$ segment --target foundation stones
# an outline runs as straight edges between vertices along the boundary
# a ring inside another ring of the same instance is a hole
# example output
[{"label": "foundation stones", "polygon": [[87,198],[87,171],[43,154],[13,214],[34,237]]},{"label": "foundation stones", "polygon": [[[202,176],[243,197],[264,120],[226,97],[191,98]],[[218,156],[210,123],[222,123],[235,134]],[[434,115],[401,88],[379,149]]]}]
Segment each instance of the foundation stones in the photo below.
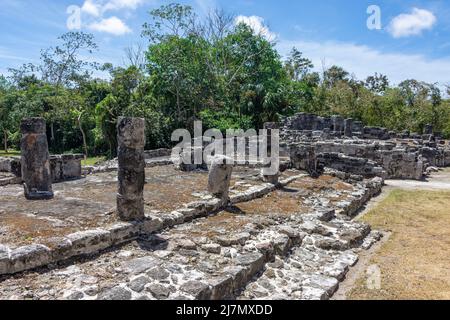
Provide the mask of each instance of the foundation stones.
[{"label": "foundation stones", "polygon": [[118,172],[118,181],[117,208],[120,219],[127,221],[144,219],[144,205],[143,192],[145,181],[145,156],[144,152],[145,140],[145,120],[141,118],[130,118],[120,117],[117,128],[118,134],[118,161],[119,165]]},{"label": "foundation stones", "polygon": [[45,200],[53,198],[52,183],[52,179],[50,169],[50,164],[45,120],[41,118],[29,118],[23,120],[21,124],[21,131],[22,135],[21,144],[21,173],[24,184],[24,189],[25,197],[29,200]]},{"label": "foundation stones", "polygon": [[224,201],[228,201],[228,196],[229,190],[233,167],[232,164],[232,159],[219,155],[217,155],[211,158],[211,162],[210,169],[208,179],[208,191],[216,197]]}]

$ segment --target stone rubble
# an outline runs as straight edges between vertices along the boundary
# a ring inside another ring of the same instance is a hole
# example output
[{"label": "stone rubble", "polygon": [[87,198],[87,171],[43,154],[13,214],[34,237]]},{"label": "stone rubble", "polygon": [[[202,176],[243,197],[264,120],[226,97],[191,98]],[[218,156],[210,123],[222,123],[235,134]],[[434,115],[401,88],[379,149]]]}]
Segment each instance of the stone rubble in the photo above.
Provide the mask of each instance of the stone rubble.
[{"label": "stone rubble", "polygon": [[438,141],[438,137],[431,133],[433,129],[428,126],[425,135],[389,132],[386,128],[363,127],[361,123],[350,119],[344,120],[338,117],[325,118],[310,114],[301,113],[292,117],[284,119],[281,124],[281,143],[286,153],[290,154],[292,165],[299,170],[306,170],[312,174],[319,175],[325,167],[368,177],[378,176],[390,179],[406,179],[421,180],[427,173],[427,167],[444,167],[450,165],[450,145],[443,140]]},{"label": "stone rubble", "polygon": [[[358,251],[372,237],[370,227],[350,220],[355,203],[360,203],[381,190],[382,179],[376,179],[353,182],[354,190],[348,194],[347,203],[337,210],[323,205],[325,196],[333,200],[335,192],[330,191],[316,195],[311,204],[312,212],[306,214],[278,215],[234,216],[230,222],[244,224],[241,229],[231,233],[227,231],[231,224],[214,224],[212,220],[231,219],[221,212],[215,217],[200,217],[188,223],[182,223],[152,234],[141,234],[140,240],[104,251],[100,256],[80,258],[72,262],[68,261],[60,267],[49,266],[46,271],[32,271],[12,277],[1,279],[0,299],[87,299],[114,300],[127,299],[144,300],[179,299],[328,299],[334,292],[350,267],[356,263]],[[90,248],[89,252],[93,254],[106,247],[102,244],[111,241],[108,234],[99,230],[70,236],[72,243],[80,244],[76,248]],[[30,254],[36,255],[36,261],[49,258],[49,251],[43,247],[27,250],[22,254],[10,252],[7,248],[0,247],[0,269],[6,257],[16,256],[17,265],[27,260]],[[115,231],[118,237],[123,234],[118,226]],[[175,217],[167,226],[177,222]],[[159,220],[155,216],[150,221]],[[125,228],[128,223],[121,223]]]},{"label": "stone rubble", "polygon": [[[145,167],[173,164],[166,149],[144,152],[144,119],[120,118],[118,128],[119,158],[83,171],[88,175],[117,170],[119,191],[117,200],[118,218],[113,224],[103,224],[99,227],[47,238],[44,244],[35,243],[23,246],[0,245],[0,299],[149,300],[288,299],[323,300],[331,298],[352,266],[357,263],[359,254],[381,239],[383,234],[353,219],[370,199],[380,193],[385,178],[421,179],[425,173],[449,164],[449,145],[437,140],[431,127],[426,128],[424,135],[390,132],[384,128],[364,127],[361,122],[336,116],[328,118],[302,113],[281,122],[264,125],[275,135],[275,128],[281,127],[281,153],[284,158],[277,175],[268,175],[263,163],[251,163],[250,159],[234,167],[218,155],[199,165],[174,164],[178,169],[176,176],[188,177],[194,181],[195,171],[209,169],[207,190],[188,189],[198,201],[182,201],[183,206],[164,210],[148,209],[144,201]],[[51,192],[51,183],[55,178],[52,172],[59,172],[65,180],[64,171],[76,176],[81,170],[75,156],[59,158],[70,164],[67,170],[59,163],[59,169],[51,169],[45,143],[38,147],[37,155],[26,162],[33,143],[23,146],[22,175],[27,185],[43,182],[41,190]],[[26,128],[37,129],[24,131],[24,141],[33,140],[25,135],[44,134],[42,121],[29,121]],[[239,166],[259,168],[255,176],[239,179]],[[193,151],[203,151],[204,144],[179,154],[179,159],[193,156]],[[43,172],[42,167],[46,168],[45,180],[36,174]]]}]

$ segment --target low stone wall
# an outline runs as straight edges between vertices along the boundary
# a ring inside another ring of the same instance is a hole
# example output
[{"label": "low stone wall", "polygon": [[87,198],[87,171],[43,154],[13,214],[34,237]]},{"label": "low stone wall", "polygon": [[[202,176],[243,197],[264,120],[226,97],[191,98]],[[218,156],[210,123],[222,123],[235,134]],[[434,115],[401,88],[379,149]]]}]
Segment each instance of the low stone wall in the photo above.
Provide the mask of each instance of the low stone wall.
[{"label": "low stone wall", "polygon": [[391,151],[380,151],[382,156],[382,164],[383,168],[387,171],[387,176],[391,179],[409,179],[422,180],[426,167],[421,156],[416,152],[415,153],[409,152],[409,153],[404,150],[395,150]]},{"label": "low stone wall", "polygon": [[309,144],[299,144],[295,145],[292,145],[289,147],[290,151],[290,157],[292,165],[295,169],[299,170],[303,170],[307,171],[310,175],[315,176],[320,175],[322,169],[319,165],[315,151],[314,145]]},{"label": "low stone wall", "polygon": [[81,169],[81,162],[85,157],[82,155],[60,155],[56,156],[51,156],[50,159],[51,173],[53,182],[59,182],[68,180],[77,179],[81,178],[82,174]]},{"label": "low stone wall", "polygon": [[[73,179],[77,179],[81,178],[82,174],[81,165],[81,160],[84,159],[84,156],[80,154],[75,154],[73,155],[54,155],[50,156],[50,169],[53,182],[59,182]],[[20,178],[22,174],[21,171],[21,162],[20,157],[13,157],[9,158],[0,158],[0,172],[9,172]]]},{"label": "low stone wall", "polygon": [[0,160],[0,172],[8,172],[13,174],[19,177],[21,176],[21,170],[20,157],[1,157]]},{"label": "low stone wall", "polygon": [[450,149],[446,150],[444,152],[444,166],[446,167],[450,166]]},{"label": "low stone wall", "polygon": [[[6,274],[13,274],[66,260],[73,257],[92,254],[120,244],[134,240],[141,235],[147,235],[191,221],[195,219],[205,217],[223,208],[225,204],[219,199],[205,200],[186,204],[184,208],[169,213],[151,214],[146,214],[145,219],[138,222],[121,222],[108,227],[78,232],[62,237],[52,238],[47,245],[35,244],[12,249],[4,245],[0,245],[0,276]],[[267,183],[251,187],[246,191],[230,197],[230,203],[235,204],[252,200],[264,196],[278,188],[284,187],[301,176],[294,176],[280,182],[277,186]]]},{"label": "low stone wall", "polygon": [[148,150],[144,151],[145,159],[150,159],[162,157],[170,157],[172,152],[172,150],[170,149],[158,149],[154,150]]},{"label": "low stone wall", "polygon": [[386,172],[375,162],[368,159],[362,158],[351,157],[338,153],[318,153],[317,156],[318,161],[321,166],[326,167],[356,175],[360,175],[367,178],[372,177],[379,177],[386,178]]},{"label": "low stone wall", "polygon": [[[366,177],[380,176],[384,178],[401,179],[412,179],[421,180],[426,169],[427,165],[426,161],[421,157],[421,153],[418,148],[412,148],[408,147],[398,148],[395,143],[387,142],[370,142],[358,140],[329,141],[291,144],[289,147],[292,165],[297,169],[301,170],[305,170],[316,175],[323,167],[327,167],[341,171],[359,175]],[[440,157],[434,156],[435,161],[432,165],[445,166],[445,156],[443,151],[433,149]]]}]

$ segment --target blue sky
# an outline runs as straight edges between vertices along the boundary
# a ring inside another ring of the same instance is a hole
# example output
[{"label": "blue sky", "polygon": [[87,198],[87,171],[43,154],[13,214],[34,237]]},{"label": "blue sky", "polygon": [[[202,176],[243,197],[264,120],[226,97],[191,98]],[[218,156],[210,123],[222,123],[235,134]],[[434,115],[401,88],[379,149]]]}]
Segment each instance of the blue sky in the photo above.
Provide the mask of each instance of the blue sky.
[{"label": "blue sky", "polygon": [[[251,26],[257,31],[276,41],[277,50],[284,56],[294,45],[313,61],[318,71],[335,64],[340,65],[361,79],[375,72],[387,74],[393,83],[412,78],[442,85],[450,83],[450,2],[446,0],[421,0],[415,1],[401,0],[327,0],[315,1],[299,0],[295,1],[281,0],[192,0],[178,2],[191,5],[200,15],[204,15],[213,7],[223,8]],[[94,58],[100,62],[111,62],[118,66],[123,63],[124,48],[146,42],[140,37],[141,27],[148,18],[148,11],[174,1],[147,0],[0,0],[0,73],[6,73],[8,67],[15,67],[27,62],[37,62],[41,49],[54,45],[58,36],[69,30],[67,24],[69,16],[66,11],[71,4],[81,9],[81,29],[94,33],[100,48]],[[381,14],[381,30],[369,30],[367,23],[369,16],[367,10],[370,5],[377,5]]]}]

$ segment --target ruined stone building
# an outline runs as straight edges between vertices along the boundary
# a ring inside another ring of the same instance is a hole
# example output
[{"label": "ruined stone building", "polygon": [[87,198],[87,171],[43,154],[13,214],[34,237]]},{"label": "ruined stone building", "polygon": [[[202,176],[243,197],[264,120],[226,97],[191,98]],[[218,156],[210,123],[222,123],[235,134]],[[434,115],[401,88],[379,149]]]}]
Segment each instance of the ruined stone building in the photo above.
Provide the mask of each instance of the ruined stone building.
[{"label": "ruined stone building", "polygon": [[[280,129],[280,156],[277,160],[278,172],[270,172],[266,164],[246,158],[239,164],[228,163],[229,158],[217,154],[198,165],[185,164],[181,159],[192,157],[192,152],[181,152],[172,158],[172,150],[145,151],[144,119],[120,118],[118,126],[119,158],[93,167],[81,167],[81,157],[76,155],[49,156],[45,133],[45,122],[41,119],[24,119],[22,126],[22,158],[0,160],[0,299],[149,300],[180,299],[297,299],[310,300],[331,298],[349,271],[358,261],[360,253],[367,250],[383,236],[381,232],[353,219],[370,199],[380,193],[385,179],[421,179],[429,172],[450,164],[450,147],[447,141],[440,140],[428,126],[425,134],[394,133],[382,128],[366,127],[360,122],[335,116],[328,118],[302,113],[277,123],[265,124],[268,130]],[[267,158],[275,154],[276,146],[271,143]],[[250,136],[243,150],[248,150],[255,138]]]}]

